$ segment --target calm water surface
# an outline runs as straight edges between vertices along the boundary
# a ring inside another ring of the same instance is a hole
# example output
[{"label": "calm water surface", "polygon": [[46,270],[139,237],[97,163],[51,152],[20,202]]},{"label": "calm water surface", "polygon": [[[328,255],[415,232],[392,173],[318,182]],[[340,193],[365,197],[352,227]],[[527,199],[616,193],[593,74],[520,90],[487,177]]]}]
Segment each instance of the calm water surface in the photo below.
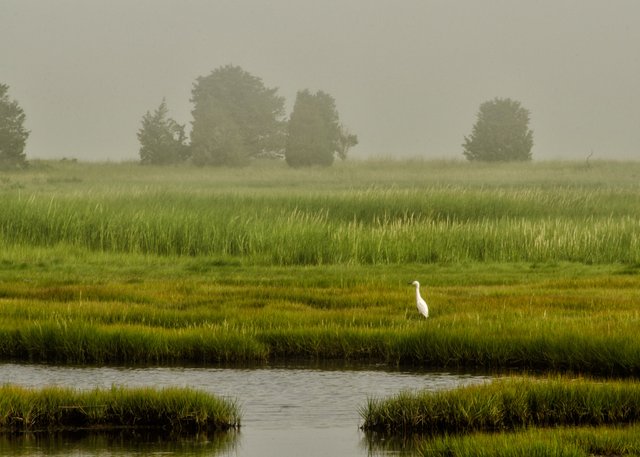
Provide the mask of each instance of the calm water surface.
[{"label": "calm water surface", "polygon": [[219,435],[179,438],[124,434],[117,435],[33,436],[0,439],[0,453],[19,455],[134,456],[144,455],[214,456],[355,456],[404,454],[399,448],[390,450],[372,447],[359,427],[362,423],[357,410],[365,405],[368,397],[386,397],[404,390],[426,389],[431,390],[449,389],[457,386],[488,381],[488,377],[462,374],[392,371],[371,367],[327,368],[301,367],[217,368],[154,367],[150,368],[84,367],[64,367],[40,365],[0,364],[0,384],[10,383],[31,387],[54,385],[80,388],[109,387],[113,385],[166,387],[171,386],[187,386],[238,400],[242,408],[242,426],[239,432],[223,433]]}]

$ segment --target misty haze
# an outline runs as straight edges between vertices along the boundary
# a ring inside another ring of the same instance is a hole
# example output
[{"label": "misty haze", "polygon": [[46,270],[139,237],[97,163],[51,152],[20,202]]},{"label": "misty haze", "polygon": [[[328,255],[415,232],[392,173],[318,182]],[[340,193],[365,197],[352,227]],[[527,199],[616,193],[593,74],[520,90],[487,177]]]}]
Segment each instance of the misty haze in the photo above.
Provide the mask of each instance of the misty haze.
[{"label": "misty haze", "polygon": [[638,159],[637,132],[640,125],[640,60],[638,56],[640,4],[635,0],[514,2],[510,1],[335,1],[314,2],[287,0],[259,1],[66,1],[0,1],[1,83],[9,85],[11,96],[23,106],[31,133],[26,150],[28,158],[73,158],[102,161],[138,160],[136,134],[142,115],[165,99],[173,117],[190,130],[192,105],[189,101],[194,80],[226,64],[238,65],[280,92],[289,115],[298,90],[325,91],[334,97],[343,122],[359,136],[359,146],[353,150],[352,157],[414,157],[462,159],[462,144],[473,123],[480,103],[498,96],[519,100],[531,113],[531,127],[535,135],[533,159],[583,159],[593,151],[596,159]]}]

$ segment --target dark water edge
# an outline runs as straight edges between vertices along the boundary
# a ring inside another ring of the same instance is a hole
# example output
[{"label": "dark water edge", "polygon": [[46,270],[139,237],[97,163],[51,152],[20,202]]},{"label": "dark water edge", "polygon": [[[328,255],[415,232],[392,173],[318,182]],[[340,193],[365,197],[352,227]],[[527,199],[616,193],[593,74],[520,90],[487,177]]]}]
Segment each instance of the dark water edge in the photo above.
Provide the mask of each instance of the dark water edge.
[{"label": "dark water edge", "polygon": [[237,443],[237,432],[233,431],[199,434],[174,434],[159,430],[147,430],[91,431],[85,430],[48,433],[44,432],[38,433],[0,434],[0,455],[25,456],[42,455],[53,456],[86,455],[126,456],[149,455],[212,456],[232,453]]}]

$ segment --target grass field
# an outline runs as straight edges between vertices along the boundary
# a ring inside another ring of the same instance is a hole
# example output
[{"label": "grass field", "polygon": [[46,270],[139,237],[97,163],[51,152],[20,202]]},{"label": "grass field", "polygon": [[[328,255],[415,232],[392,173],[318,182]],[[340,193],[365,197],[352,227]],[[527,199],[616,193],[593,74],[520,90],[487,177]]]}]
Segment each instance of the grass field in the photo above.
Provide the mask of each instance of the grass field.
[{"label": "grass field", "polygon": [[[2,359],[64,363],[227,363],[297,358],[363,360],[426,367],[568,371],[609,376],[633,377],[640,371],[639,309],[640,297],[640,163],[594,162],[590,163],[556,162],[487,165],[456,162],[370,162],[345,163],[326,169],[291,170],[281,164],[264,163],[241,169],[159,168],[129,164],[35,163],[26,172],[0,172],[0,355]],[[422,320],[415,309],[410,281],[419,279],[431,311],[429,320]]]},{"label": "grass field", "polygon": [[[589,168],[577,163],[503,164],[494,166],[449,162],[362,162],[326,169],[294,170],[272,163],[241,169],[154,168],[128,164],[46,163],[38,163],[27,171],[0,176],[0,356],[5,359],[75,363],[196,363],[262,361],[279,357],[359,359],[432,367],[525,368],[633,376],[640,367],[640,342],[637,338],[640,267],[640,163],[595,163]],[[419,320],[406,281],[421,280],[433,319]]]},{"label": "grass field", "polygon": [[[640,342],[635,338],[638,325],[638,275],[624,265],[586,266],[571,264],[545,265],[488,265],[320,266],[272,267],[233,265],[188,258],[151,258],[137,255],[103,254],[60,248],[6,251],[0,270],[0,355],[5,359],[73,363],[203,363],[261,361],[275,358],[356,359],[429,367],[472,367],[490,369],[522,368],[578,371],[628,376],[635,374],[640,366]],[[418,316],[406,278],[424,279],[432,317],[427,321]]]},{"label": "grass field", "polygon": [[226,258],[240,258],[253,264],[272,265],[381,264],[483,262],[521,262],[640,263],[638,165],[601,163],[587,170],[572,164],[527,164],[478,167],[459,163],[388,163],[353,164],[326,170],[296,171],[278,167],[226,170],[182,168],[145,168],[132,165],[41,165],[29,174],[5,176],[0,205],[0,241],[33,246],[53,246],[62,243],[95,251]]}]

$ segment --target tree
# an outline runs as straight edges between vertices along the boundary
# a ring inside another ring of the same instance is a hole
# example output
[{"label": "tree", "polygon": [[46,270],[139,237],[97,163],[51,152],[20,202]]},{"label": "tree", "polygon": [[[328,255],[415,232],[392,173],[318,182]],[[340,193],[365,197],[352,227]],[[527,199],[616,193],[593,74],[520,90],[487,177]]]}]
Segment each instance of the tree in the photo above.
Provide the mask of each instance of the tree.
[{"label": "tree", "polygon": [[529,128],[529,111],[521,106],[520,102],[509,99],[494,98],[496,99],[480,104],[478,115],[470,137],[466,137],[463,145],[465,157],[471,161],[526,161],[531,160],[531,151],[533,144],[533,133]]},{"label": "tree", "polygon": [[354,146],[358,143],[357,136],[352,134],[340,124],[334,98],[322,91],[313,94],[308,90],[298,91],[294,107],[288,125],[288,133],[285,151],[286,162],[293,167],[310,166],[315,165],[328,166],[332,164],[336,154],[342,159],[345,160],[349,148]]},{"label": "tree", "polygon": [[141,147],[139,152],[142,164],[173,164],[185,161],[188,155],[188,148],[186,144],[186,137],[184,126],[179,124],[172,119],[167,117],[168,111],[164,98],[159,107],[152,113],[148,111],[142,118],[142,125],[137,134]]},{"label": "tree", "polygon": [[0,168],[19,167],[26,165],[26,155],[24,151],[29,133],[24,127],[26,117],[23,110],[15,100],[11,100],[8,95],[9,86],[0,83]]},{"label": "tree", "polygon": [[207,76],[197,78],[192,91],[192,103],[194,103],[191,139],[192,160],[198,165],[246,165],[250,159],[262,154],[282,149],[284,140],[284,98],[277,95],[277,89],[265,87],[261,79],[254,76],[237,66],[227,65],[217,69]]},{"label": "tree", "polygon": [[338,139],[337,147],[337,151],[338,157],[342,160],[346,160],[348,151],[350,148],[354,147],[358,144],[358,140],[357,135],[353,134],[345,127],[341,125],[340,128],[340,135]]}]

